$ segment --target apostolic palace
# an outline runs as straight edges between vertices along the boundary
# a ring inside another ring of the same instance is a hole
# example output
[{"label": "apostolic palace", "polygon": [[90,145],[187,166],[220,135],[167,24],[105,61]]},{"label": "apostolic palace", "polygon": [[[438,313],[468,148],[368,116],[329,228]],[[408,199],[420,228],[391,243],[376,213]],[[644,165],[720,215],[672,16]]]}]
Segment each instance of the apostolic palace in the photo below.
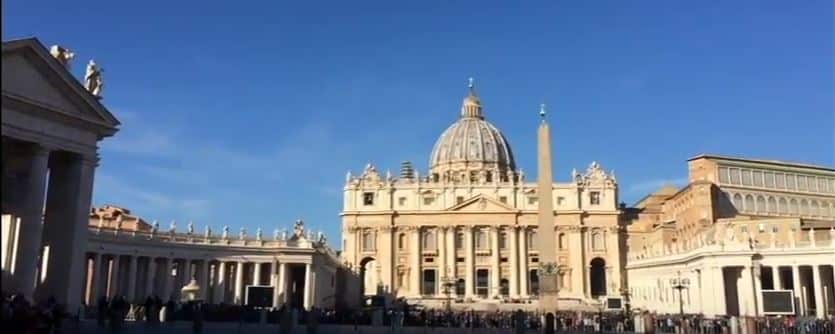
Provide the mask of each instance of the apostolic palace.
[{"label": "apostolic palace", "polygon": [[[493,111],[485,107],[471,80],[456,120],[441,133],[429,155],[427,168],[403,161],[397,176],[369,164],[360,172],[345,176],[341,239],[307,231],[303,221],[251,231],[225,226],[218,231],[192,224],[160,223],[120,205],[91,206],[94,177],[99,160],[98,143],[118,134],[120,123],[105,105],[102,66],[90,60],[83,80],[70,72],[75,54],[59,45],[48,49],[35,38],[2,42],[2,290],[37,300],[53,297],[73,310],[102,298],[121,296],[134,303],[154,295],[166,300],[199,300],[209,303],[245,304],[256,307],[355,308],[400,300],[430,308],[566,310],[643,310],[661,313],[699,313],[706,316],[795,314],[822,317],[835,314],[835,167],[705,154],[688,159],[689,183],[683,187],[665,186],[630,206],[619,199],[619,180],[598,161],[578,170],[552,165],[550,118],[543,105],[540,119],[531,116],[531,130],[538,126],[537,180],[528,180],[516,160],[510,141],[488,118]],[[570,175],[567,182],[554,182],[552,175]]]}]

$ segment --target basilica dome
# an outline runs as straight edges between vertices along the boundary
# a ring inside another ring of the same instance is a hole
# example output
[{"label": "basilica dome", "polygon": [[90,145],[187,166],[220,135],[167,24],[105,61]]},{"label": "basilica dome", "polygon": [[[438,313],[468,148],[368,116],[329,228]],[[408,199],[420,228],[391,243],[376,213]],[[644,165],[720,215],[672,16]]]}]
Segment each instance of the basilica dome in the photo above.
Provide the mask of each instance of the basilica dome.
[{"label": "basilica dome", "polygon": [[457,178],[461,174],[471,175],[483,171],[493,174],[504,175],[507,171],[515,171],[515,163],[511,148],[505,136],[492,124],[485,119],[481,103],[471,84],[468,96],[464,99],[461,110],[461,118],[451,125],[444,131],[435,144],[430,157],[430,168],[432,173],[436,178],[449,172]]}]

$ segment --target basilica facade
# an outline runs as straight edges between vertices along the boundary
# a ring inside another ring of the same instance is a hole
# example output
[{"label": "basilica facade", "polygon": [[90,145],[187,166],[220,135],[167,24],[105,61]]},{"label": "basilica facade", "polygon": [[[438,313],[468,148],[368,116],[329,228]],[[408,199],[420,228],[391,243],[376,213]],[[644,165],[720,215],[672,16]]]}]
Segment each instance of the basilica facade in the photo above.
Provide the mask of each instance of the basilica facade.
[{"label": "basilica facade", "polygon": [[583,305],[594,303],[602,297],[621,294],[623,261],[620,255],[625,232],[619,222],[618,185],[614,175],[594,161],[584,172],[571,171],[571,182],[553,183],[551,191],[553,202],[553,241],[537,237],[538,186],[536,180],[528,180],[516,163],[510,143],[498,128],[487,120],[480,98],[471,86],[462,104],[459,118],[442,133],[429,156],[429,170],[423,174],[409,162],[404,162],[398,176],[380,172],[370,163],[359,175],[347,174],[344,192],[342,259],[361,276],[364,294],[402,298],[428,305],[446,303],[470,307],[497,304],[536,305],[539,288],[539,268],[542,249],[553,250],[556,260],[560,303]]}]

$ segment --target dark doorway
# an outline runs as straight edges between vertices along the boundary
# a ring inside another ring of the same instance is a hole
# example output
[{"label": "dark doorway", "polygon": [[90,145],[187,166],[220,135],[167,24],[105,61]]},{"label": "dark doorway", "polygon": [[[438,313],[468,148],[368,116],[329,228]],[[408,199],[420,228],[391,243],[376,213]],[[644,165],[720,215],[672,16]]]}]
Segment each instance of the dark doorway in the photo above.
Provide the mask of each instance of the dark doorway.
[{"label": "dark doorway", "polygon": [[594,258],[590,264],[591,266],[589,276],[590,274],[590,280],[591,296],[594,297],[604,296],[607,294],[606,289],[606,276],[605,261],[601,258]]},{"label": "dark doorway", "polygon": [[740,277],[742,268],[736,267],[726,267],[722,269],[725,300],[726,309],[724,314],[731,316],[739,316],[740,312],[739,303],[739,296],[737,286],[737,282]]},{"label": "dark doorway", "polygon": [[489,271],[486,269],[478,269],[476,272],[476,293],[479,297],[483,298],[487,298],[489,293]]},{"label": "dark doorway", "polygon": [[539,292],[539,283],[538,270],[534,269],[535,270],[530,270],[529,275],[529,284],[530,294],[534,296],[538,296]]},{"label": "dark doorway", "polygon": [[428,269],[423,271],[422,290],[422,294],[426,296],[430,296],[436,294],[436,271],[433,269]]},{"label": "dark doorway", "polygon": [[291,265],[289,269],[291,279],[288,293],[289,295],[288,302],[292,308],[302,308],[304,305],[305,274],[305,265]]},{"label": "dark doorway", "polygon": [[508,296],[509,294],[509,283],[508,279],[501,279],[500,282],[500,294],[504,296]]},{"label": "dark doorway", "polygon": [[455,294],[459,296],[464,296],[466,292],[466,283],[464,279],[459,279],[456,281],[455,288]]}]

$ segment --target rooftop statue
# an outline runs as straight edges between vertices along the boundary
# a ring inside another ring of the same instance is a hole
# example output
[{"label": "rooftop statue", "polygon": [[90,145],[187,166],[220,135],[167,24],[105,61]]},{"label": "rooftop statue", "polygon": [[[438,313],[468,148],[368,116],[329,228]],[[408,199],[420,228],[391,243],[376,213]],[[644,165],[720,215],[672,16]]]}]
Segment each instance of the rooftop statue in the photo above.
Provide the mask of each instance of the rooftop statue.
[{"label": "rooftop statue", "polygon": [[240,240],[244,240],[246,237],[247,233],[245,228],[243,227],[241,227],[239,234],[239,238]]},{"label": "rooftop statue", "polygon": [[70,67],[70,62],[75,57],[74,53],[67,49],[58,45],[53,45],[50,49],[50,54],[60,63],[64,66],[68,68]]},{"label": "rooftop statue", "polygon": [[205,236],[206,238],[210,238],[212,233],[211,227],[207,225],[206,224],[205,231]]},{"label": "rooftop statue", "polygon": [[85,88],[94,96],[98,98],[102,98],[103,88],[104,84],[103,79],[103,70],[94,60],[90,60],[87,66],[85,77]]},{"label": "rooftop statue", "polygon": [[294,233],[295,237],[300,238],[304,236],[304,225],[303,221],[300,219],[295,222],[294,227]]},{"label": "rooftop statue", "polygon": [[229,226],[227,225],[223,227],[222,238],[224,239],[228,239],[229,233]]},{"label": "rooftop statue", "polygon": [[277,227],[274,231],[273,236],[273,240],[278,240],[280,235],[280,232],[278,228]]},{"label": "rooftop statue", "polygon": [[256,239],[259,241],[261,241],[263,236],[262,229],[259,227],[256,232]]},{"label": "rooftop statue", "polygon": [[155,232],[159,230],[159,222],[156,220],[154,220],[152,226],[152,232]]},{"label": "rooftop statue", "polygon": [[172,220],[169,231],[172,235],[173,234],[176,232],[176,222],[173,220]]},{"label": "rooftop statue", "polygon": [[190,221],[188,224],[187,230],[189,235],[193,234],[194,230],[194,226],[193,222]]}]

